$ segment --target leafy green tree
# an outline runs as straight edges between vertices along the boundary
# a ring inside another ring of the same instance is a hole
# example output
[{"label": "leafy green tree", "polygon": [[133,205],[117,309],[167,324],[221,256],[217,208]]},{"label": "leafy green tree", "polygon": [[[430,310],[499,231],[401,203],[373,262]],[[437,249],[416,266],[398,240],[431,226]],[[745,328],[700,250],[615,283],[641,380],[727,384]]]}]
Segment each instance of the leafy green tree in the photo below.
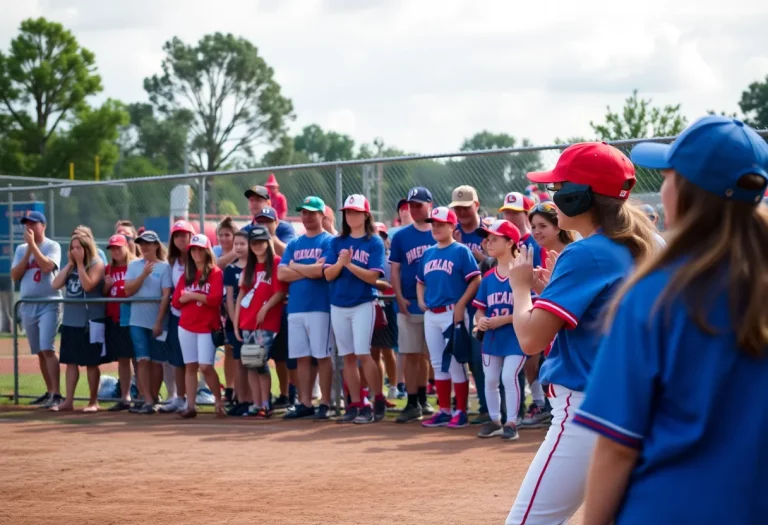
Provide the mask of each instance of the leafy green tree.
[{"label": "leafy green tree", "polygon": [[195,171],[215,171],[238,157],[252,157],[254,144],[274,144],[286,131],[286,122],[294,116],[292,102],[282,95],[280,86],[274,78],[274,71],[259,54],[257,48],[245,39],[217,32],[203,37],[194,45],[187,45],[176,37],[164,44],[165,57],[162,63],[162,75],[155,75],[144,80],[144,87],[152,104],[165,116],[172,115],[182,109],[188,109],[194,117],[190,128],[191,166]]},{"label": "leafy green tree", "polygon": [[511,148],[515,147],[517,139],[505,133],[494,133],[484,130],[464,140],[460,148],[461,151],[470,151],[496,149]]},{"label": "leafy green tree", "polygon": [[165,116],[159,114],[151,104],[141,103],[132,103],[127,106],[127,110],[130,116],[130,126],[125,129],[124,133],[126,140],[123,149],[123,155],[139,156],[149,160],[164,173],[182,173],[184,169],[185,153],[190,127],[194,118],[191,112],[185,109],[176,110]]},{"label": "leafy green tree", "polygon": [[558,145],[573,144],[594,141],[594,139],[588,139],[582,136],[570,136],[572,137],[560,138],[555,138],[553,144]]},{"label": "leafy green tree", "polygon": [[763,82],[752,82],[742,94],[739,104],[741,110],[746,116],[746,123],[758,129],[768,129],[768,75]]},{"label": "leafy green tree", "polygon": [[687,119],[680,112],[680,104],[661,107],[652,105],[652,99],[643,99],[638,96],[638,91],[634,90],[631,96],[626,99],[624,107],[617,114],[608,105],[604,123],[590,122],[590,126],[600,140],[611,141],[638,138],[673,136],[678,134],[687,126]]},{"label": "leafy green tree", "polygon": [[354,158],[355,141],[347,135],[331,131],[325,132],[319,125],[313,124],[303,128],[302,133],[294,138],[294,151],[305,153],[311,162],[328,162],[344,160],[350,160]]}]

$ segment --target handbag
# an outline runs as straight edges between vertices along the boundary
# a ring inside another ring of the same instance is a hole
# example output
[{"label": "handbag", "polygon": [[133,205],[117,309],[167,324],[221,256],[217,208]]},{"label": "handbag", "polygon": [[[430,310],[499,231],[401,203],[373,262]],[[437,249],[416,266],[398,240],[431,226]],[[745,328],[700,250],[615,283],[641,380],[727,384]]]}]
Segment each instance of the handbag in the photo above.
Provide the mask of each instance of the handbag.
[{"label": "handbag", "polygon": [[214,347],[216,348],[224,346],[226,343],[226,337],[223,328],[219,328],[211,332],[211,335]]},{"label": "handbag", "polygon": [[384,308],[383,300],[375,300],[375,312],[374,329],[382,329],[388,327],[388,322]]},{"label": "handbag", "polygon": [[241,361],[244,367],[251,369],[257,369],[264,366],[268,358],[268,349],[264,342],[263,330],[255,330],[248,339],[253,341],[253,343],[246,343],[241,346]]}]

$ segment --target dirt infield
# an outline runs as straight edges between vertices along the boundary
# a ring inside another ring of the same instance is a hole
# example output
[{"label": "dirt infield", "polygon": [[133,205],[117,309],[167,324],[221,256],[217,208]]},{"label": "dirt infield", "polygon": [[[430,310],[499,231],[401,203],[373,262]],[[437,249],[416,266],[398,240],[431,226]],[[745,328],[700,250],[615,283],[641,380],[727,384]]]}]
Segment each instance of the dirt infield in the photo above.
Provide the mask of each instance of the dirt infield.
[{"label": "dirt infield", "polygon": [[0,524],[76,523],[80,524],[155,523],[171,524],[254,523],[283,524],[482,524],[503,523],[518,487],[545,432],[538,430],[523,432],[519,441],[511,443],[474,439],[475,429],[428,431],[417,426],[386,423],[364,426],[343,426],[332,423],[268,421],[264,422],[236,419],[217,420],[206,414],[193,421],[180,421],[170,416],[51,414],[29,409],[2,408],[0,412],[0,486],[3,501]]}]

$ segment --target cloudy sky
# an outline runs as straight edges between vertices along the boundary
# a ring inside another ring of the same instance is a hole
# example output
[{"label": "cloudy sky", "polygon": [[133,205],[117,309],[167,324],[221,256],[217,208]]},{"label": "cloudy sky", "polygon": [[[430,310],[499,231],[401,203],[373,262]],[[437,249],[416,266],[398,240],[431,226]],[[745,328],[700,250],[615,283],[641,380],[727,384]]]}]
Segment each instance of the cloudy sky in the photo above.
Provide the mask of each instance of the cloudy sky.
[{"label": "cloudy sky", "polygon": [[741,92],[750,83],[768,76],[768,2],[757,0],[690,0],[627,2],[592,0],[534,2],[447,0],[291,0],[211,1],[135,0],[129,1],[0,0],[0,48],[6,49],[24,18],[42,16],[59,22],[73,31],[81,44],[95,53],[105,89],[103,95],[129,102],[146,100],[141,79],[160,71],[163,43],[175,35],[190,43],[212,31],[230,32],[251,40],[274,70],[285,94],[293,100],[297,119],[292,125],[295,131],[310,123],[349,134],[359,143],[383,137],[386,143],[411,152],[443,152],[457,150],[464,138],[483,129],[529,138],[536,144],[550,143],[556,137],[590,134],[589,121],[602,119],[607,104],[618,108],[634,87],[659,104],[678,103],[690,119],[710,109],[736,111]]}]

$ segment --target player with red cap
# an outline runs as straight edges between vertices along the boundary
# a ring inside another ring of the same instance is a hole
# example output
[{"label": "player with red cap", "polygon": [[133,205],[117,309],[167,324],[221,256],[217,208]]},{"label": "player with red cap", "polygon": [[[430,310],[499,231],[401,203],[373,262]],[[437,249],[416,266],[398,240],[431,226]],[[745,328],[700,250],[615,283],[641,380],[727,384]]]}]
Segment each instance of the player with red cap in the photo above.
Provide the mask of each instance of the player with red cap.
[{"label": "player with red cap", "polygon": [[562,153],[553,171],[528,173],[530,181],[547,184],[554,195],[560,228],[579,231],[584,239],[568,245],[559,256],[549,281],[534,305],[531,297],[534,281],[533,253],[524,246],[510,267],[509,280],[514,302],[513,325],[523,354],[537,355],[555,342],[540,371],[540,382],[549,385],[549,395],[552,406],[552,424],[528,471],[507,519],[506,524],[557,524],[565,522],[582,504],[589,458],[596,439],[594,434],[573,423],[574,413],[583,401],[600,339],[602,314],[618,288],[637,263],[653,253],[656,247],[652,225],[639,209],[626,201],[636,181],[633,163],[617,149],[604,143],[581,143],[570,146]]}]

